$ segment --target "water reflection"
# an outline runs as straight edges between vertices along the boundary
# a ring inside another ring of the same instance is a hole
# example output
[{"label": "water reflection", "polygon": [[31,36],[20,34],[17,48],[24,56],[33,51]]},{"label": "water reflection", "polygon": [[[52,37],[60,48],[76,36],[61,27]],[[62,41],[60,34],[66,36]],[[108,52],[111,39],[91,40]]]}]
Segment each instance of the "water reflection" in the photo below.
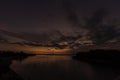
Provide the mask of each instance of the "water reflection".
[{"label": "water reflection", "polygon": [[[12,65],[11,64],[11,68],[26,80],[116,80],[116,79],[119,75],[119,73],[116,73],[120,71],[118,67],[118,69],[108,66],[91,65],[86,63],[74,60],[69,56],[54,56],[46,55],[48,56],[42,55],[44,56],[39,55],[31,57],[30,57],[21,62],[22,63],[14,61]],[[119,80],[118,78],[117,80]]]},{"label": "water reflection", "polygon": [[91,69],[92,70],[90,66],[86,64],[78,62],[73,60],[68,56],[37,56],[33,57],[30,57],[23,61],[21,64],[16,62],[13,63],[12,68],[19,74],[24,78],[27,80],[38,80],[42,79],[46,80],[50,79],[51,80],[80,80],[78,79],[86,80],[86,78],[89,78],[90,79],[93,73],[91,73]]}]

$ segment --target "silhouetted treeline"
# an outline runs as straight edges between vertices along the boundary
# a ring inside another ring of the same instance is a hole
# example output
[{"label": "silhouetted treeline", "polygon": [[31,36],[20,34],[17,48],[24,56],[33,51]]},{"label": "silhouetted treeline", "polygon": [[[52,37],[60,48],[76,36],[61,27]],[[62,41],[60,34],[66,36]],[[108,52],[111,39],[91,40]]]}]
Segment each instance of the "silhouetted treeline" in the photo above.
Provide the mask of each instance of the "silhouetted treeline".
[{"label": "silhouetted treeline", "polygon": [[97,49],[99,50],[92,50],[88,52],[80,52],[78,53],[74,56],[72,57],[75,59],[81,61],[92,63],[98,63],[99,64],[100,63],[105,64],[109,64],[120,65],[119,63],[120,61],[120,51],[116,50],[103,50]]},{"label": "silhouetted treeline", "polygon": [[11,58],[12,60],[16,59],[14,60],[21,60],[29,56],[34,56],[36,54],[30,54],[23,52],[18,52],[6,51],[0,51],[0,58]]}]

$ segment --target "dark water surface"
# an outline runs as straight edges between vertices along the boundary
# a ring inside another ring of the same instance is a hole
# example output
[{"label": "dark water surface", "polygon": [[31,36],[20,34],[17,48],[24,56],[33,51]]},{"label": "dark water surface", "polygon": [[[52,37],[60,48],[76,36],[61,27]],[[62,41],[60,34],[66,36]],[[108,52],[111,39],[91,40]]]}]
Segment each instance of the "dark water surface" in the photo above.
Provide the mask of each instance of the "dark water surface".
[{"label": "dark water surface", "polygon": [[13,61],[13,64],[11,66],[12,69],[18,74],[26,80],[120,80],[119,75],[120,75],[120,71],[119,67],[114,67],[106,65],[92,65],[84,62],[73,60],[71,56],[63,56],[47,55],[38,55],[36,56],[30,57],[26,59],[21,62]]}]

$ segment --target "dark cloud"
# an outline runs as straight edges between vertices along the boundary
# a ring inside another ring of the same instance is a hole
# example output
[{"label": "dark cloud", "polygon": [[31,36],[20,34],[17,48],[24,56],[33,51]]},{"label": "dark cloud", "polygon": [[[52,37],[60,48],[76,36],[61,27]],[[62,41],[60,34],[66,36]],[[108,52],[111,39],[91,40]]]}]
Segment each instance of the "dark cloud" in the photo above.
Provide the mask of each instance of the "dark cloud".
[{"label": "dark cloud", "polygon": [[117,25],[113,23],[111,24],[112,23],[104,24],[104,23],[107,19],[106,18],[110,17],[108,14],[107,10],[103,8],[101,8],[96,11],[95,12],[94,14],[93,12],[93,16],[88,20],[86,25],[85,28],[89,30],[89,33],[88,34],[95,43],[99,44],[104,43],[110,40],[118,37],[119,33],[119,31],[115,29],[119,26],[115,26]]},{"label": "dark cloud", "polygon": [[[120,6],[119,5],[120,1],[118,0],[44,0],[34,1],[32,0],[28,1],[24,1],[20,0],[14,1],[6,0],[0,2],[0,23],[2,24],[6,24],[8,30],[19,31],[31,32],[35,32],[48,31],[54,29],[62,29],[65,31],[71,30],[70,29],[70,27],[78,26],[84,21],[81,21],[83,16],[87,16],[89,17],[93,12],[94,11],[99,8],[104,6],[111,10],[113,16],[117,16],[118,17],[120,12],[118,10]],[[73,25],[70,25],[71,24]]]}]

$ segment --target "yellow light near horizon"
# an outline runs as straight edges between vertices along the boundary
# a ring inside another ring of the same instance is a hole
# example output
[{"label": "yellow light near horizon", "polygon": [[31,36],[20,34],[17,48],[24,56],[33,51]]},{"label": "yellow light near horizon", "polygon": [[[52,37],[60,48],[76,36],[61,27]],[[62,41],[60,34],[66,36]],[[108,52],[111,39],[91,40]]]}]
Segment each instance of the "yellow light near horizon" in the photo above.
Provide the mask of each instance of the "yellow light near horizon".
[{"label": "yellow light near horizon", "polygon": [[[5,44],[4,42],[3,46],[1,43],[0,48],[0,50],[7,51],[11,51],[20,52],[21,51],[30,53],[39,54],[67,54],[72,50],[68,48],[61,49],[53,47],[42,47],[28,46],[23,46],[17,45]],[[6,46],[7,46],[7,47],[6,48]]]},{"label": "yellow light near horizon", "polygon": [[41,48],[36,48],[38,49],[34,48],[36,49],[32,49],[33,52],[37,54],[68,54],[70,51],[70,49],[57,49],[50,47],[52,48],[48,47],[43,47]]}]

